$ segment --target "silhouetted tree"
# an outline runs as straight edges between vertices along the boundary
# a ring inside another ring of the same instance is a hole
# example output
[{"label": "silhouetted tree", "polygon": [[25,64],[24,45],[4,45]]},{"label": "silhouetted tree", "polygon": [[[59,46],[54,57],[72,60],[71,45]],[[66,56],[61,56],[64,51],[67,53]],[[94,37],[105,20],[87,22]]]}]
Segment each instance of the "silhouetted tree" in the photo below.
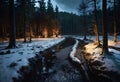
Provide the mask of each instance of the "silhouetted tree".
[{"label": "silhouetted tree", "polygon": [[[47,5],[47,25],[48,35],[49,37],[53,35],[53,31],[52,31],[54,27],[54,21],[55,17],[53,5],[52,6],[51,0],[48,0]],[[48,29],[49,29],[49,30],[48,31]]]},{"label": "silhouetted tree", "polygon": [[114,42],[118,41],[117,40],[117,31],[116,18],[116,1],[114,0]]},{"label": "silhouetted tree", "polygon": [[53,32],[53,36],[54,34],[57,38],[58,34],[60,34],[60,26],[59,13],[59,9],[57,5],[55,8],[55,19],[53,21],[54,25]]},{"label": "silhouetted tree", "polygon": [[59,19],[59,15],[58,17],[59,13],[59,9],[57,5],[56,4],[55,11],[55,18],[58,19]]},{"label": "silhouetted tree", "polygon": [[117,35],[120,35],[120,27],[119,29],[120,25],[120,0],[117,0],[117,8],[116,6],[117,10],[117,28],[118,26],[117,31]]},{"label": "silhouetted tree", "polygon": [[98,28],[97,15],[96,0],[92,0],[94,1],[94,29],[96,37],[96,42],[95,42],[98,46],[100,44],[99,41],[99,35]]},{"label": "silhouetted tree", "polygon": [[43,37],[43,34],[42,34],[46,24],[46,5],[45,7],[46,3],[45,5],[45,0],[40,0],[39,3],[40,7],[39,10],[38,14],[39,12],[38,16],[39,20],[38,18],[38,24],[37,29],[38,30],[37,33],[38,31],[37,35],[38,33],[41,34]]},{"label": "silhouetted tree", "polygon": [[107,1],[106,0],[102,0],[102,27],[103,41],[103,54],[109,53],[108,52],[108,43],[107,30],[107,26],[106,21],[107,23],[106,15],[107,17],[106,9],[107,11],[106,7],[107,9]]},{"label": "silhouetted tree", "polygon": [[9,44],[7,48],[15,48],[16,46],[16,32],[15,19],[15,13],[14,4],[14,0],[9,0],[9,11],[10,25],[10,29],[8,30],[10,30],[9,43]]},{"label": "silhouetted tree", "polygon": [[16,14],[17,18],[16,23],[17,21],[17,28],[18,26],[17,31],[19,33],[23,33],[21,34],[24,38],[24,42],[26,42],[26,38],[29,36],[30,38],[29,40],[31,40],[31,35],[30,37],[28,34],[32,32],[29,32],[32,27],[30,26],[32,25],[34,21],[34,19],[35,15],[34,17],[35,10],[35,6],[34,8],[35,2],[35,0],[16,0],[17,9],[16,7],[17,13]]},{"label": "silhouetted tree", "polygon": [[86,17],[88,5],[87,1],[83,0],[82,1],[80,4],[78,9],[81,14],[82,14],[83,18],[82,20],[83,20],[84,33],[84,40],[86,40],[86,28],[87,30],[86,25]]},{"label": "silhouetted tree", "polygon": [[6,36],[8,32],[9,20],[9,0],[0,0],[0,38]]},{"label": "silhouetted tree", "polygon": [[51,2],[51,0],[48,0],[47,5],[47,13],[50,18],[54,19],[55,15],[54,17],[54,10],[53,6]]},{"label": "silhouetted tree", "polygon": [[35,4],[35,0],[29,0],[28,7],[28,18],[29,30],[29,35],[30,33],[29,38],[30,36],[29,42],[33,41],[32,40],[32,33],[33,35],[32,31],[34,26],[35,12],[35,6],[34,8]]}]

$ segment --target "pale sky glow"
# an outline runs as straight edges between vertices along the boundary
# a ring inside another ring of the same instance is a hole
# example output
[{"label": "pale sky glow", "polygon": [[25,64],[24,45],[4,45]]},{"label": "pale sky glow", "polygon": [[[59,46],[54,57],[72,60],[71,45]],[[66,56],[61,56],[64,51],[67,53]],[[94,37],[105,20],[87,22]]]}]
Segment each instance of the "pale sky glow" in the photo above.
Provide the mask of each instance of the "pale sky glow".
[{"label": "pale sky glow", "polygon": [[[52,3],[54,8],[55,8],[56,4],[59,8],[59,11],[63,11],[71,13],[71,12],[74,13],[78,13],[77,10],[77,5],[73,6],[75,4],[70,4],[62,2],[64,0],[59,1],[61,0],[51,0]],[[37,4],[34,6],[39,7],[39,3],[35,3]],[[69,0],[65,0],[65,1],[69,2]],[[48,0],[45,0],[46,3]],[[72,5],[72,7],[69,6]],[[36,0],[36,1],[37,1],[38,0]],[[75,0],[72,0],[73,1]],[[70,0],[70,1],[71,1],[71,0]]]},{"label": "pale sky glow", "polygon": [[[66,12],[78,14],[79,13],[78,10],[79,4],[80,4],[82,0],[51,0],[52,3],[55,9],[56,4],[59,8],[59,11],[65,11]],[[102,4],[101,0],[97,0],[97,8],[102,9]],[[93,5],[91,5],[89,4],[88,10],[91,11],[93,10]],[[109,4],[108,2],[107,7],[111,7],[114,5],[110,3]],[[37,4],[36,2],[36,6],[39,6],[38,2]],[[48,0],[45,0],[46,3]],[[114,0],[110,0],[112,1]],[[36,1],[37,1],[38,0],[36,0]]]}]

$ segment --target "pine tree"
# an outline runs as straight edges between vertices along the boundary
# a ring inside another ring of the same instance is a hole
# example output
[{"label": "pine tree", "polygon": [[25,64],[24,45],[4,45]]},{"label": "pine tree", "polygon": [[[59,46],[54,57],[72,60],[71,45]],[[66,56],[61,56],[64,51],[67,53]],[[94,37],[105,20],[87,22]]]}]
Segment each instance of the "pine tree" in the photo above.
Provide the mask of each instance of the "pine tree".
[{"label": "pine tree", "polygon": [[86,17],[88,4],[85,0],[82,0],[81,4],[80,4],[78,9],[81,14],[82,14],[83,18],[82,21],[83,19],[83,23],[84,33],[84,40],[88,39],[86,37],[86,28],[87,30],[86,23]]},{"label": "pine tree", "polygon": [[60,18],[58,18],[59,16],[58,17],[59,11],[59,9],[57,5],[56,4],[55,11],[55,18],[58,19]]},{"label": "pine tree", "polygon": [[96,2],[96,0],[92,0],[94,1],[94,29],[96,37],[96,42],[95,42],[98,46],[100,44],[99,41],[99,35],[98,28],[97,15]]},{"label": "pine tree", "polygon": [[53,29],[54,33],[53,31],[54,34],[52,35],[55,35],[57,37],[60,33],[60,26],[59,13],[59,9],[57,5],[56,4],[55,11],[55,16],[54,23],[55,25]]},{"label": "pine tree", "polygon": [[28,13],[27,11],[28,16],[28,20],[29,32],[29,38],[30,36],[29,42],[33,41],[32,40],[32,28],[34,24],[34,20],[35,16],[34,17],[35,13],[35,6],[34,8],[35,4],[35,0],[29,0],[28,5],[28,9],[27,7]]},{"label": "pine tree", "polygon": [[10,20],[10,33],[9,40],[9,44],[7,48],[15,48],[16,46],[16,32],[15,19],[15,13],[14,4],[14,0],[9,0],[9,14],[10,18],[9,16]]},{"label": "pine tree", "polygon": [[[48,33],[48,37],[51,37],[53,35],[54,23],[55,16],[53,6],[51,2],[51,0],[48,0],[47,5],[47,27]],[[49,29],[49,30],[48,31],[48,29]]]},{"label": "pine tree", "polygon": [[116,4],[115,0],[114,1],[114,42],[118,41],[117,40],[117,31],[116,18]]},{"label": "pine tree", "polygon": [[9,20],[9,1],[7,0],[0,0],[0,38],[6,36],[8,30]]},{"label": "pine tree", "polygon": [[[38,33],[40,33],[44,38],[44,30],[46,27],[46,5],[45,7],[46,4],[44,0],[39,0],[41,1],[38,1],[40,6],[39,13],[38,17],[39,15],[38,19],[39,17],[38,22],[39,23],[37,29],[38,29]],[[46,34],[46,36],[47,36],[47,35]]]},{"label": "pine tree", "polygon": [[48,0],[47,5],[47,13],[49,17],[54,18],[54,11],[53,6],[51,2],[51,0]]},{"label": "pine tree", "polygon": [[[18,34],[19,33],[22,33],[22,35],[24,38],[24,42],[28,41],[25,39],[29,36],[30,38],[29,40],[31,41],[31,33],[33,33],[29,30],[31,29],[32,30],[31,27],[32,29],[31,25],[33,24],[34,20],[35,6],[34,8],[35,2],[35,0],[17,0],[16,2],[17,6],[16,10],[17,8],[17,14],[16,12],[17,16],[16,14],[17,18],[17,27],[20,29],[17,29]],[[29,32],[29,35],[28,34]]]},{"label": "pine tree", "polygon": [[106,0],[102,0],[102,27],[103,41],[103,54],[107,54],[108,52],[108,43],[107,30],[107,23],[106,25],[107,21],[106,16],[107,16],[106,9],[107,5],[107,1]]},{"label": "pine tree", "polygon": [[27,0],[18,0],[16,1],[17,5],[17,10],[18,8],[17,13],[20,15],[16,17],[20,20],[17,20],[17,24],[19,24],[18,27],[21,28],[22,26],[22,33],[24,38],[24,42],[26,42],[26,28],[27,30],[26,25],[26,6]]}]

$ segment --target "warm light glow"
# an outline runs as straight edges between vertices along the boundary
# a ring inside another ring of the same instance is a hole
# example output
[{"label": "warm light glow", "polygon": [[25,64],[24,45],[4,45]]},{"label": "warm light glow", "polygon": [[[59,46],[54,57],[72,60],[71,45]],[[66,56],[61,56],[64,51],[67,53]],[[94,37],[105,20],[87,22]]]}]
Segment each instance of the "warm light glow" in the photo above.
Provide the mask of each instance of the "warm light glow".
[{"label": "warm light glow", "polygon": [[48,31],[45,27],[43,31],[43,35],[46,39],[48,36]]},{"label": "warm light glow", "polygon": [[57,37],[59,34],[59,29],[58,28],[54,28],[52,31],[53,33],[53,37]]}]

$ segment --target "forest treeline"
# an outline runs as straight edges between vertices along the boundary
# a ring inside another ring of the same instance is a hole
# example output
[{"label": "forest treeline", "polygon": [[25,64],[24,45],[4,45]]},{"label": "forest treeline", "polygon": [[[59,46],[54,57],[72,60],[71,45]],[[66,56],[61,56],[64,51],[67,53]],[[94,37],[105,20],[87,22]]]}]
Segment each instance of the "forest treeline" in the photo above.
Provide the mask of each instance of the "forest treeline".
[{"label": "forest treeline", "polygon": [[[114,34],[114,41],[116,41],[116,36],[120,34],[120,10],[119,12],[120,6],[120,0],[102,0],[102,9],[98,8],[97,7],[97,1],[100,1],[98,0],[82,0],[82,1],[76,10],[81,14],[79,15],[77,15],[72,13],[64,12],[60,12],[58,6],[53,7],[53,5],[51,2],[51,0],[48,0],[46,3],[45,0],[1,0],[0,5],[0,38],[4,38],[8,37],[10,38],[9,43],[10,41],[11,45],[15,44],[15,39],[18,38],[24,38],[24,42],[26,42],[29,37],[29,41],[31,42],[31,38],[34,37],[38,38],[39,37],[56,37],[59,35],[69,34],[80,35],[84,35],[85,38],[83,39],[86,39],[86,35],[94,35],[98,38],[96,38],[97,44],[99,41],[99,35],[103,35],[103,38],[107,39],[106,38],[106,34],[108,34],[108,33],[112,35]],[[92,3],[91,10],[88,11],[89,6],[89,2],[91,5]],[[114,6],[110,7],[107,7],[107,4],[110,3]],[[35,5],[37,2],[39,5],[37,8]]]},{"label": "forest treeline", "polygon": [[[59,31],[55,34],[70,34],[80,35],[83,34],[84,29],[82,17],[83,17],[83,15],[79,15],[81,16],[71,13],[63,12],[59,12],[59,9],[56,5],[56,8],[53,8],[53,6],[51,2],[51,0],[48,0],[48,1],[46,4],[44,0],[42,0],[38,1],[39,5],[39,7],[35,7],[36,0],[16,0],[15,4],[15,8],[16,32],[16,36],[17,38],[22,37],[26,37],[30,36],[29,32],[30,33],[31,32],[31,36],[34,37],[42,36],[43,37],[48,37],[52,36],[52,29],[54,31]],[[5,37],[9,36],[9,4],[8,0],[1,0],[0,7],[0,12],[1,10],[0,17],[0,37]],[[93,11],[86,12],[90,13],[86,15],[86,18],[87,34],[95,35],[94,34],[93,30],[94,26],[94,15]],[[108,18],[107,24],[109,28],[108,31],[109,34],[113,34],[114,16],[114,9],[115,8],[111,7],[107,9],[107,20]],[[101,9],[97,9],[97,14],[98,20],[97,18],[98,24],[98,28],[100,33],[98,34],[102,34],[102,29],[101,31],[102,25],[102,11]],[[120,28],[120,15],[119,6],[118,4],[116,8],[117,12],[117,32],[119,35],[120,30],[119,26]],[[46,34],[47,32],[45,31],[49,31],[48,35]],[[120,1],[118,0],[118,1],[117,5],[118,3],[119,5]],[[55,33],[53,31],[54,35]],[[47,3],[47,7],[46,5]],[[77,11],[77,8],[76,9]]]},{"label": "forest treeline", "polygon": [[[34,0],[17,0],[15,1],[14,2],[14,7],[15,15],[14,13],[15,20],[16,34],[16,38],[20,38],[22,37],[26,42],[26,37],[49,37],[54,36],[52,35],[58,36],[60,28],[60,25],[58,15],[59,11],[57,5],[54,9],[52,3],[51,4],[51,0],[48,0],[48,2],[46,2],[43,0],[38,0],[37,2]],[[10,5],[9,7],[10,3],[9,0],[1,0],[0,5],[0,13],[1,11],[0,16],[0,37],[7,37],[9,36],[9,32],[10,28],[9,27],[10,24],[9,20],[10,16],[13,16],[11,15],[10,14]],[[35,3],[38,3],[39,5],[39,7],[35,7]]]}]

